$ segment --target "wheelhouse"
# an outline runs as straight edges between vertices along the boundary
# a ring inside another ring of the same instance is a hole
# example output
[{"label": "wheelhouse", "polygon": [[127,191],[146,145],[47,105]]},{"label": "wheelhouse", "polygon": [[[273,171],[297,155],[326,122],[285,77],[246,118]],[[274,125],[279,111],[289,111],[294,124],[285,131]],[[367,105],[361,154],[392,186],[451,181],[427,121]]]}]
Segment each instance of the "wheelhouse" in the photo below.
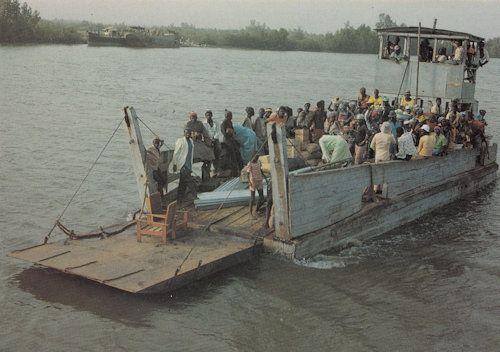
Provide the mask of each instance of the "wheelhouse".
[{"label": "wheelhouse", "polygon": [[[412,95],[419,98],[419,103],[422,107],[425,99],[432,100],[439,97],[447,104],[453,100],[469,106],[476,114],[477,110],[477,102],[475,98],[476,68],[473,64],[473,53],[477,52],[479,43],[483,42],[484,38],[467,33],[424,27],[395,27],[376,30],[379,38],[379,50],[375,73],[375,85],[383,95],[394,95],[398,96],[409,90]],[[460,60],[454,60],[454,56],[457,46],[461,46],[462,55]],[[423,59],[420,54],[423,44],[427,49],[428,57]],[[394,54],[395,45],[399,52]]]}]

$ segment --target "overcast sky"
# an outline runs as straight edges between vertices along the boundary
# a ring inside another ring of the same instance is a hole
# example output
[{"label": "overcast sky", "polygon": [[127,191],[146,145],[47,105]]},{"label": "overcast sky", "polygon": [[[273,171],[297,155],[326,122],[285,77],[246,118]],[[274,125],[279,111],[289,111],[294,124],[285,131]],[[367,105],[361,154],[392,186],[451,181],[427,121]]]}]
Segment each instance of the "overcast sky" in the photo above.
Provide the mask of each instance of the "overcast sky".
[{"label": "overcast sky", "polygon": [[417,25],[420,20],[423,26],[432,26],[433,18],[438,18],[438,27],[448,29],[468,32],[489,38],[500,35],[500,0],[331,0],[146,0],[27,0],[28,4],[39,11],[42,17],[49,19],[55,18],[81,20],[109,23],[124,23],[138,25],[161,25],[178,24],[185,22],[201,27],[220,28],[240,28],[246,26],[252,18],[259,22],[263,22],[274,28],[293,28],[300,27],[310,32],[321,33],[338,29],[347,21],[356,26],[363,23],[374,26],[380,13],[387,13],[398,22],[404,22],[409,25]]}]

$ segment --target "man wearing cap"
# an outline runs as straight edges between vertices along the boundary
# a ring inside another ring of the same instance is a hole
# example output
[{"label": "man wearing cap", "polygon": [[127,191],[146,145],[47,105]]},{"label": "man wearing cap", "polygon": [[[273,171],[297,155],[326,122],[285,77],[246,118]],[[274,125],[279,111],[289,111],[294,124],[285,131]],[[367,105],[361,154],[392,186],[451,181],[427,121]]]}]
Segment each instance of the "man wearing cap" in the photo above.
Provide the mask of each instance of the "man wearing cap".
[{"label": "man wearing cap", "polygon": [[173,165],[173,172],[180,170],[180,176],[177,194],[177,198],[179,201],[184,199],[187,190],[196,192],[191,181],[191,175],[193,162],[194,148],[193,140],[191,138],[191,130],[185,128],[184,136],[176,140],[172,161]]},{"label": "man wearing cap", "polygon": [[411,98],[411,93],[408,89],[405,93],[405,94],[401,99],[400,104],[400,106],[404,111],[408,105],[412,111],[413,110],[415,103],[414,99]]},{"label": "man wearing cap", "polygon": [[420,157],[428,157],[432,156],[432,155],[436,142],[435,134],[430,135],[430,129],[429,125],[425,124],[420,128],[421,135],[417,149],[417,152]]},{"label": "man wearing cap", "polygon": [[146,150],[146,165],[148,169],[148,173],[151,172],[152,177],[157,184],[157,188],[159,193],[163,198],[163,189],[166,184],[161,172],[160,167],[160,149],[163,144],[163,142],[159,137],[155,137],[153,141],[151,146]]},{"label": "man wearing cap", "polygon": [[373,108],[377,110],[382,108],[383,104],[383,99],[380,95],[379,97],[379,90],[377,89],[374,90],[374,95],[372,96],[368,99],[368,106],[372,106]]}]

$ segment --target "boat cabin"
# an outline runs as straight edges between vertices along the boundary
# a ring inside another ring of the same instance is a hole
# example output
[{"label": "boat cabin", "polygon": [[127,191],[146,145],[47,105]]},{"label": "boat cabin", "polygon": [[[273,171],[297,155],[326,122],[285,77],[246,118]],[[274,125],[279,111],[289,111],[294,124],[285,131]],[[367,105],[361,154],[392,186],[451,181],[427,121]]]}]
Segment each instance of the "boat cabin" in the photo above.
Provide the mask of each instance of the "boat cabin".
[{"label": "boat cabin", "polygon": [[[375,76],[375,85],[383,95],[393,95],[400,96],[408,89],[414,97],[422,98],[419,104],[423,105],[423,98],[433,100],[439,96],[447,105],[452,100],[469,105],[473,112],[477,114],[478,104],[474,97],[475,93],[476,72],[477,66],[474,66],[474,56],[471,52],[478,51],[479,42],[484,42],[484,38],[467,33],[424,27],[391,27],[377,30],[379,41],[379,50]],[[460,59],[456,60],[455,55],[457,50],[461,51]]]}]

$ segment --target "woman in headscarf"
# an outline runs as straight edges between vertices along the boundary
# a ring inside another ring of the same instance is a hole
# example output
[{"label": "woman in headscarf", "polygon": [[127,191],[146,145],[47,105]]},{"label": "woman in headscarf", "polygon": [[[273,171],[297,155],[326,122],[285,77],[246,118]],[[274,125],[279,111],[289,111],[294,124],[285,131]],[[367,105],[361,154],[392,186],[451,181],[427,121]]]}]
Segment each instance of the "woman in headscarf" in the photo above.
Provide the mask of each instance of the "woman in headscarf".
[{"label": "woman in headscarf", "polygon": [[395,145],[396,143],[395,139],[392,133],[390,124],[388,122],[384,122],[381,127],[381,132],[375,134],[371,142],[370,147],[375,153],[375,163],[391,160],[391,147]]}]

